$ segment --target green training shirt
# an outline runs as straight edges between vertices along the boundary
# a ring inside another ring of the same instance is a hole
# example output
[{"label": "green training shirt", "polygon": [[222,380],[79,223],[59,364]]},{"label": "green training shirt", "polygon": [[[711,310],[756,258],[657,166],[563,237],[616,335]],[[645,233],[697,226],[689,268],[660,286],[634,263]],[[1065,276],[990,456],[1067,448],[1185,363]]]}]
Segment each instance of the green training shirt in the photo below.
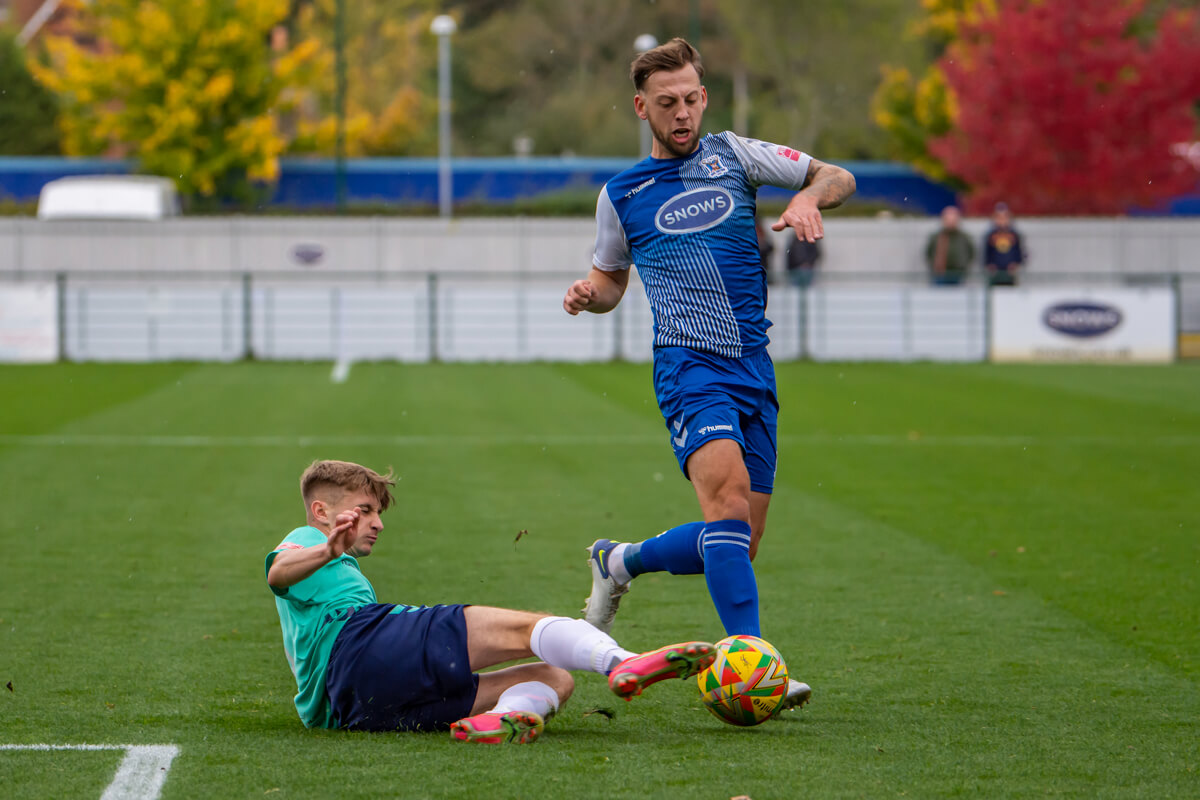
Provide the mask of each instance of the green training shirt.
[{"label": "green training shirt", "polygon": [[[285,652],[299,690],[293,701],[305,727],[335,727],[326,691],[325,675],[334,641],[350,615],[363,606],[377,602],[373,587],[362,573],[355,558],[344,553],[298,583],[284,589],[272,588],[281,625]],[[265,559],[267,574],[276,556],[284,550],[305,548],[325,543],[327,536],[315,527],[305,526],[293,530]]]}]

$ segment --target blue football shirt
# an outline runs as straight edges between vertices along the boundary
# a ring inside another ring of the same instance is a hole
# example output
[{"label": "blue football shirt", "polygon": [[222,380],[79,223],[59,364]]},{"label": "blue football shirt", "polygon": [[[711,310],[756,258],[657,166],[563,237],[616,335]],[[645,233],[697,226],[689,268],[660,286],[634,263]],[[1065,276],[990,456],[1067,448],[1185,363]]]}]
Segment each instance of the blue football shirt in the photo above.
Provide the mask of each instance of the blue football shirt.
[{"label": "blue football shirt", "polygon": [[668,159],[647,158],[608,181],[600,192],[597,205],[597,239],[592,263],[601,270],[614,271],[636,266],[654,314],[654,347],[682,346],[735,358],[762,350],[767,345],[766,276],[761,263],[754,223],[758,186],[773,185],[798,191],[803,187],[812,157],[798,150],[725,132],[701,138],[697,151],[685,157]]}]

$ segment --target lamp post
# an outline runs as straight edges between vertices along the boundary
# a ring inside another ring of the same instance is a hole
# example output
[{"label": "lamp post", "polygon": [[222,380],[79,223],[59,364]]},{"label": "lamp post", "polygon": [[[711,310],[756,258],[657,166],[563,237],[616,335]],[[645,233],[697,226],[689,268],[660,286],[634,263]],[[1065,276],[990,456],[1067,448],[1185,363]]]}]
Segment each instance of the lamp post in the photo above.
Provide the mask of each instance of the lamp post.
[{"label": "lamp post", "polygon": [[442,218],[448,218],[452,215],[453,199],[451,152],[450,102],[451,98],[450,69],[450,36],[456,32],[457,24],[450,15],[439,15],[432,20],[430,31],[438,37],[438,99],[439,113],[438,131],[439,147],[438,180],[439,213]]},{"label": "lamp post", "polygon": [[346,198],[346,141],[345,132],[346,110],[346,93],[347,89],[345,47],[345,0],[337,0],[335,7],[335,109],[336,119],[335,142],[335,201],[337,212],[341,213],[345,210]]},{"label": "lamp post", "polygon": [[[651,131],[647,120],[642,120],[640,131],[640,149],[641,157],[645,158],[650,155],[652,147]],[[658,42],[655,36],[647,33],[638,36],[634,42],[634,49],[636,53],[641,54],[658,46]]]}]

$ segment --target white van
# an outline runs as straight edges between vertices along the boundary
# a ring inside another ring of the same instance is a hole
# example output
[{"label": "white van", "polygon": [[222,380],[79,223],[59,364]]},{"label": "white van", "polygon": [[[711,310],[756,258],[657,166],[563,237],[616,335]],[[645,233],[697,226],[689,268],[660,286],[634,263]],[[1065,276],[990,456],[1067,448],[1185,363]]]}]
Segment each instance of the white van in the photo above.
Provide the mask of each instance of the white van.
[{"label": "white van", "polygon": [[43,220],[132,220],[153,221],[180,215],[180,201],[174,182],[164,177],[113,175],[89,175],[66,177],[50,181],[41,188],[36,216]]}]

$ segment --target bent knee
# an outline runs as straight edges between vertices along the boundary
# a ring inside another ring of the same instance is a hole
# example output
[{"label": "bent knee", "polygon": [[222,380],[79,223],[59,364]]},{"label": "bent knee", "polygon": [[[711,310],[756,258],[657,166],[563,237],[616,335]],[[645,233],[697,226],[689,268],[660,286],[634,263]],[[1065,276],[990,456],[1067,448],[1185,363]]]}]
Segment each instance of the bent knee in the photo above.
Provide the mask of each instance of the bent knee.
[{"label": "bent knee", "polygon": [[572,694],[575,687],[574,679],[570,672],[562,668],[543,663],[542,668],[543,676],[538,679],[550,686],[557,694],[561,703],[565,703]]},{"label": "bent knee", "polygon": [[720,506],[723,519],[735,519],[749,522],[751,518],[750,511],[750,504],[748,499],[736,493],[731,493],[722,497],[720,502]]},{"label": "bent knee", "polygon": [[734,519],[751,522],[752,517],[749,484],[738,481],[730,481],[724,483],[711,492],[711,498],[710,503],[712,510],[718,513],[720,519]]}]

